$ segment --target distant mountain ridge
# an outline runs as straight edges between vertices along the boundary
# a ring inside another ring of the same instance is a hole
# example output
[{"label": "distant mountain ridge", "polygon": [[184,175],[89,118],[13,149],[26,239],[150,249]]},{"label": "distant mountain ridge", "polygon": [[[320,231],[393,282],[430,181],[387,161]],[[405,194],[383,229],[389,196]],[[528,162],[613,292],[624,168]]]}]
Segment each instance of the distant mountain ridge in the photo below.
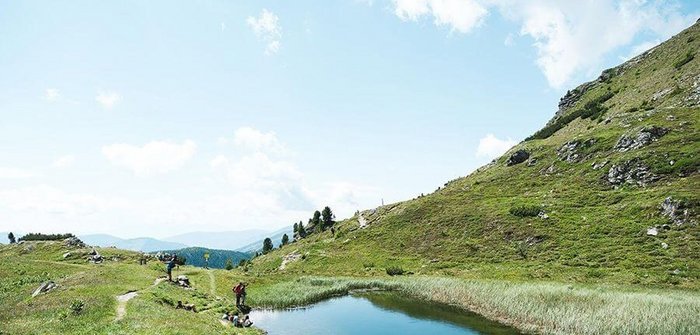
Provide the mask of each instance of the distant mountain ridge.
[{"label": "distant mountain ridge", "polygon": [[135,251],[150,252],[161,250],[165,250],[186,248],[187,245],[179,243],[164,241],[152,238],[144,237],[139,238],[125,239],[106,234],[91,234],[89,235],[80,235],[78,236],[81,240],[89,245],[105,247],[114,246],[118,248]]},{"label": "distant mountain ridge", "polygon": [[258,229],[249,229],[251,230],[231,231],[207,232],[189,232],[165,238],[162,240],[182,244],[188,246],[194,246],[213,249],[230,250],[236,250],[244,246],[266,237],[271,232]]},{"label": "distant mountain ridge", "polygon": [[238,251],[252,253],[254,253],[262,250],[263,242],[265,238],[271,238],[275,247],[279,247],[281,245],[281,241],[284,234],[287,234],[291,243],[293,236],[293,227],[287,227],[276,231],[271,233],[266,236],[236,249]]}]

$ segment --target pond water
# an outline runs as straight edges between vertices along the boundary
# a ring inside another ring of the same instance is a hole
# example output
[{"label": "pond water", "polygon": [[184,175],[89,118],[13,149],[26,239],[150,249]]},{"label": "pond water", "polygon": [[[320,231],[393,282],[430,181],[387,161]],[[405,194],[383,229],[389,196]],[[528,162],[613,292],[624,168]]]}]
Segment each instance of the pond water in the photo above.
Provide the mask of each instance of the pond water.
[{"label": "pond water", "polygon": [[519,334],[515,329],[486,319],[476,314],[448,305],[429,303],[403,297],[393,293],[383,292],[373,292],[352,295],[329,299],[306,308],[286,310],[257,310],[250,313],[251,319],[257,327],[264,329],[271,335],[318,335],[322,334],[351,335],[399,334],[438,334],[445,335],[490,334],[506,335]]}]

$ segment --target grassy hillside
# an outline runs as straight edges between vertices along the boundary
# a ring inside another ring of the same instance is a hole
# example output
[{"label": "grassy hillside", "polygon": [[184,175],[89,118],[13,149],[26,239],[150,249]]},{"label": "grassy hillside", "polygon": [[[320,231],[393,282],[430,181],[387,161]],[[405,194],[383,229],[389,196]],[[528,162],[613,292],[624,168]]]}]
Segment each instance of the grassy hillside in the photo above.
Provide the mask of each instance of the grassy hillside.
[{"label": "grassy hillside", "polygon": [[[186,290],[167,282],[155,282],[158,277],[164,275],[164,266],[156,261],[144,266],[138,265],[139,253],[112,248],[96,249],[106,260],[101,264],[94,264],[84,261],[91,249],[68,247],[61,241],[51,242],[29,242],[18,245],[0,245],[0,302],[0,334],[224,334],[258,334],[258,329],[234,330],[219,323],[217,318],[226,310],[236,310],[230,296],[217,296],[216,282],[217,272],[185,266],[178,269],[174,273],[188,275],[195,290]],[[118,320],[118,303],[116,297],[131,291],[137,292],[137,296],[125,304],[125,315]],[[51,280],[59,287],[32,298],[32,293],[41,283]],[[194,303],[198,309],[198,314],[174,308],[177,301]],[[72,254],[66,258],[62,256],[67,252]],[[235,280],[231,277],[226,287]]]},{"label": "grassy hillside", "polygon": [[[430,195],[365,211],[336,224],[334,235],[329,231],[314,234],[255,259],[252,263],[233,271],[207,270],[185,266],[175,272],[189,276],[195,290],[186,290],[169,283],[153,281],[164,272],[162,264],[138,265],[136,253],[114,249],[100,249],[106,260],[102,265],[84,261],[89,249],[72,248],[61,242],[29,242],[0,248],[0,334],[208,334],[257,333],[259,329],[233,330],[216,321],[223,310],[233,310],[230,288],[241,279],[250,283],[249,302],[255,307],[287,307],[307,304],[356,289],[371,288],[398,291],[404,296],[456,305],[529,332],[552,334],[700,334],[697,317],[700,313],[700,233],[698,212],[700,201],[700,61],[695,55],[700,46],[700,27],[696,24],[658,47],[618,67],[604,71],[599,79],[570,91],[560,102],[560,109],[547,125],[504,155],[466,177],[450,181]],[[33,289],[49,279],[58,284],[58,288],[31,298]],[[173,308],[178,299],[198,305],[198,314]],[[127,303],[119,303],[115,297],[134,290],[138,295]],[[403,276],[388,276],[388,269]]]},{"label": "grassy hillside", "polygon": [[[582,85],[562,99],[559,111],[543,130],[517,145],[503,156],[466,177],[448,182],[434,193],[415,199],[362,212],[362,220],[368,222],[367,228],[360,229],[359,216],[338,222],[335,237],[329,232],[314,235],[256,260],[250,271],[269,274],[278,272],[284,256],[293,252],[304,255],[303,260],[287,264],[283,272],[296,274],[313,273],[355,275],[382,275],[388,267],[397,266],[414,273],[467,277],[527,280],[535,279],[571,282],[634,284],[698,288],[700,273],[700,230],[698,223],[700,196],[700,123],[700,59],[694,56],[700,46],[700,26],[696,24],[663,44],[615,68],[607,70],[596,81]],[[527,159],[517,164],[508,165],[508,160],[518,151],[527,152]],[[664,214],[664,201],[675,207]]]}]

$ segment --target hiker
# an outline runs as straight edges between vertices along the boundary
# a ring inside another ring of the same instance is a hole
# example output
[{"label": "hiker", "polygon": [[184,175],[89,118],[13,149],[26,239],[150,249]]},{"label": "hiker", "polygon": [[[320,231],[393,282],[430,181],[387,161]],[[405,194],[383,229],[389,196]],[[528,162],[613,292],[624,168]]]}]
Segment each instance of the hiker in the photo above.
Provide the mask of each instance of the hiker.
[{"label": "hiker", "polygon": [[229,311],[225,311],[225,312],[221,318],[221,320],[231,321],[231,315]]},{"label": "hiker", "polygon": [[232,322],[234,327],[238,327],[240,326],[239,313],[237,312],[236,311],[230,321]]},{"label": "hiker", "polygon": [[241,305],[241,301],[242,293],[244,289],[244,285],[243,282],[240,282],[232,289],[235,294],[236,298],[236,306],[240,306]]},{"label": "hiker", "polygon": [[253,322],[250,320],[249,315],[245,315],[245,316],[242,322],[241,323],[243,327],[249,327],[253,325]]},{"label": "hiker", "polygon": [[176,262],[177,256],[175,255],[173,255],[169,262],[167,264],[166,268],[168,276],[168,280],[172,282],[172,269],[176,266]]},{"label": "hiker", "polygon": [[246,298],[247,292],[246,294],[246,289],[247,285],[245,284],[243,284],[241,290],[241,305],[244,306],[245,306]]}]

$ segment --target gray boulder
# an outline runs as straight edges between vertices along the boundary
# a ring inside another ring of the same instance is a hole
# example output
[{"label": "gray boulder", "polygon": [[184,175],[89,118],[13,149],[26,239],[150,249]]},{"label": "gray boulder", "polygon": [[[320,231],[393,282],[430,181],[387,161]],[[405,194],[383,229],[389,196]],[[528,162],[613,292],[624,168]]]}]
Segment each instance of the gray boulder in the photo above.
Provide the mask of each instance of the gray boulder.
[{"label": "gray boulder", "polygon": [[57,285],[52,281],[46,281],[48,282],[43,282],[34,292],[31,297],[35,297],[42,293],[45,293],[57,287]]},{"label": "gray boulder", "polygon": [[529,158],[530,155],[528,151],[521,149],[515,152],[507,159],[506,164],[508,166],[516,165],[525,161]]},{"label": "gray boulder", "polygon": [[618,141],[614,148],[616,150],[620,152],[625,152],[631,150],[640,148],[658,140],[669,132],[669,129],[661,127],[655,126],[642,128],[636,135],[623,135]]}]

